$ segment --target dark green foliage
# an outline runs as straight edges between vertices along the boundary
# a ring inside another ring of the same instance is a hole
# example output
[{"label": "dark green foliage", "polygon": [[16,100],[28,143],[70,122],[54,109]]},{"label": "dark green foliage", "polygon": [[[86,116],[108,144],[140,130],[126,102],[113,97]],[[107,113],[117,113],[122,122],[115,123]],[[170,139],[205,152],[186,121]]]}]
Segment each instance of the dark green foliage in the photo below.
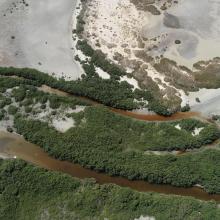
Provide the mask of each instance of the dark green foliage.
[{"label": "dark green foliage", "polygon": [[84,111],[80,111],[82,112],[76,113],[67,114],[68,117],[72,117],[74,119],[75,123],[76,126],[80,125],[80,124],[85,116],[85,115]]},{"label": "dark green foliage", "polygon": [[161,104],[160,104],[159,100],[154,100],[150,103],[149,108],[150,109],[148,110],[153,111],[158,114],[166,116],[171,116],[174,112],[169,111],[167,107]]},{"label": "dark green foliage", "polygon": [[212,120],[216,121],[220,120],[220,115],[212,115]]},{"label": "dark green foliage", "polygon": [[91,57],[92,57],[95,51],[93,49],[87,42],[86,40],[79,40],[77,43],[77,49],[81,50],[82,51],[84,55]]},{"label": "dark green foliage", "polygon": [[13,132],[13,128],[9,126],[8,125],[7,130],[8,132],[12,133]]},{"label": "dark green foliage", "polygon": [[53,96],[49,98],[50,106],[52,109],[58,109],[60,106],[59,98],[55,96]]},{"label": "dark green foliage", "polygon": [[5,116],[5,111],[1,110],[0,111],[0,122]]},{"label": "dark green foliage", "polygon": [[22,102],[22,105],[26,106],[30,106],[30,105],[34,104],[34,100],[30,98],[26,99],[26,100]]},{"label": "dark green foliage", "polygon": [[52,111],[51,113],[52,115],[56,115],[58,113],[56,111]]},{"label": "dark green foliage", "polygon": [[[83,113],[76,113],[69,116],[74,118],[77,126],[62,134],[50,127],[46,123],[35,121],[29,121],[20,114],[15,114],[15,126],[18,132],[23,135],[26,139],[40,146],[51,155],[62,160],[66,160],[79,163],[84,166],[113,175],[119,175],[127,177],[130,179],[142,179],[150,182],[170,184],[177,186],[183,186],[187,187],[196,184],[202,184],[208,192],[220,192],[220,181],[218,177],[219,155],[219,151],[205,151],[200,153],[188,154],[178,157],[170,155],[162,156],[148,155],[144,155],[142,151],[151,150],[182,150],[190,148],[197,148],[205,144],[210,143],[219,137],[219,133],[217,129],[214,125],[205,123],[195,120],[184,120],[176,122],[164,123],[147,123],[130,119],[115,114],[100,106],[101,107],[87,107]],[[35,87],[23,84],[17,89],[26,95],[20,99],[22,103],[29,99],[35,102],[41,101],[44,103],[52,99],[57,104],[61,106],[73,106],[86,104],[86,102],[70,97],[60,97],[39,91]],[[191,134],[195,128],[201,128],[205,128],[195,137]],[[174,128],[178,123],[182,130]],[[0,99],[6,99],[2,95]],[[12,95],[17,95],[13,91]]]},{"label": "dark green foliage", "polygon": [[77,16],[77,20],[76,31],[77,34],[81,34],[84,30],[84,25],[85,23],[82,17],[82,15],[78,15],[80,16]]},{"label": "dark green foliage", "polygon": [[16,106],[12,105],[11,104],[8,108],[8,113],[11,115],[15,115],[17,113],[18,109]]},{"label": "dark green foliage", "polygon": [[[200,128],[205,126],[206,124],[198,120],[192,119],[189,119],[185,120],[181,120],[181,129],[183,129],[190,132],[193,132],[195,128]],[[178,124],[178,122],[173,123],[176,124]]]},{"label": "dark green foliage", "polygon": [[190,111],[190,107],[188,103],[187,105],[186,105],[183,107],[181,109],[182,112],[186,112]]},{"label": "dark green foliage", "polygon": [[[134,101],[136,99],[140,100],[143,98],[149,101],[149,108],[159,114],[166,115],[172,114],[166,108],[153,98],[149,91],[144,91],[138,90],[132,91],[132,86],[126,82],[120,82],[114,79],[104,79],[97,77],[94,72],[89,75],[84,76],[81,80],[71,81],[65,81],[62,79],[58,80],[46,74],[33,69],[29,69],[25,68],[21,69],[15,68],[6,68],[0,67],[0,75],[7,76],[16,76],[24,78],[29,80],[14,83],[13,87],[20,83],[21,84],[35,84],[39,86],[44,84],[49,86],[53,88],[59,89],[74,95],[87,97],[91,99],[112,107],[128,110],[136,109],[141,106],[140,102],[139,104]],[[115,67],[113,72],[121,74],[120,72],[121,70]],[[45,98],[43,98],[42,103],[46,102]]]},{"label": "dark green foliage", "polygon": [[46,109],[46,104],[42,104],[41,107],[41,109]]},{"label": "dark green foliage", "polygon": [[[126,81],[119,83],[120,77],[126,75],[126,73],[123,69],[107,60],[106,56],[101,51],[93,50],[91,46],[84,40],[79,40],[77,44],[77,48],[81,50],[85,55],[90,57],[89,64],[84,64],[82,65],[86,74],[88,74],[82,78],[86,81],[87,79],[89,83],[90,79],[91,80],[96,83],[100,83],[96,85],[102,85],[105,90],[99,87],[94,89],[100,92],[100,88],[103,92],[102,96],[106,92],[114,92],[116,93],[112,96],[109,94],[105,99],[105,100],[109,99],[107,97],[111,97],[111,103],[104,102],[104,104],[114,107],[118,107],[124,109],[130,110],[142,106],[140,101],[138,105],[134,103],[134,98],[138,100],[146,100],[149,102],[148,109],[164,116],[169,116],[174,112],[170,112],[167,107],[163,105],[157,100],[155,100],[149,91],[145,90],[144,91],[137,89],[133,92],[132,90],[133,86],[127,83]],[[111,77],[110,79],[106,80],[100,78],[96,72],[94,66],[100,67],[104,71],[108,73]],[[123,99],[127,98],[127,101],[122,101],[118,104],[117,101],[119,95],[121,95]],[[127,90],[126,95],[122,93]],[[111,88],[108,87],[111,83]],[[120,92],[118,89],[116,88],[120,88]],[[108,83],[106,86],[105,82]],[[100,99],[95,99],[98,100]]]},{"label": "dark green foliage", "polygon": [[101,68],[101,69],[109,74],[111,75],[109,76],[123,76],[127,73],[115,64],[111,63],[107,60],[106,55],[101,52],[102,51],[97,50],[93,50],[93,48],[88,44],[86,40],[79,40],[77,43],[77,49],[81,50],[85,55],[91,57],[91,61],[90,62],[91,64]]},{"label": "dark green foliage", "polygon": [[98,77],[98,74],[96,73],[94,65],[92,64],[88,65],[90,64],[83,64],[82,66],[87,76],[94,77]]},{"label": "dark green foliage", "polygon": [[[62,97],[52,94],[46,93],[42,91],[40,91],[33,86],[26,85],[22,85],[17,89],[13,89],[12,92],[12,98],[13,96],[16,100],[18,102],[22,105],[30,109],[31,108],[30,105],[40,102],[42,104],[43,108],[46,108],[46,102],[49,101],[50,107],[54,109],[56,109],[60,107],[62,103],[62,106],[68,106],[73,108],[77,105],[88,105],[90,104],[86,101],[78,99],[80,98],[74,97]],[[21,92],[18,91],[23,91],[22,94],[23,94],[21,99],[15,97],[21,96],[16,94]]]},{"label": "dark green foliage", "polygon": [[[148,155],[141,152],[149,149],[160,150],[170,150],[200,147],[201,145],[219,137],[218,131],[214,126],[192,120],[185,120],[177,122],[186,129],[179,130],[175,128],[173,123],[148,123],[137,121],[114,114],[101,107],[87,107],[83,113],[72,115],[76,120],[77,127],[72,128],[63,134],[58,132],[44,123],[36,121],[28,121],[23,118],[15,118],[15,126],[18,132],[23,135],[27,140],[40,146],[51,155],[59,159],[81,164],[86,167],[107,173],[111,175],[118,175],[126,177],[130,179],[141,179],[149,182],[169,184],[176,186],[189,187],[195,184],[202,184],[208,192],[213,192],[220,193],[220,181],[218,172],[220,152],[216,150],[205,151],[200,153],[191,153],[181,156],[176,156],[168,155],[164,156]],[[191,134],[192,126],[203,125],[204,134],[193,137]]]},{"label": "dark green foliage", "polygon": [[12,103],[11,99],[7,97],[1,96],[0,99],[0,109],[4,108],[6,106],[11,104]]},{"label": "dark green foliage", "polygon": [[[108,80],[109,83],[118,82],[121,76],[126,76],[127,74],[125,70],[120,66],[110,61],[106,56],[101,50],[94,50],[83,37],[82,35],[84,28],[85,23],[83,19],[84,19],[86,8],[85,1],[82,5],[82,9],[79,16],[77,18],[77,26],[80,31],[75,32],[78,36],[80,40],[78,40],[77,45],[77,49],[82,51],[86,57],[90,58],[86,60],[90,64],[82,63],[86,61],[81,61],[80,61],[88,78],[92,78],[92,80],[99,77],[95,70],[94,66],[97,66],[110,75],[110,80]],[[141,107],[144,102],[142,104],[141,100],[148,101],[148,106],[149,110],[153,111],[158,114],[166,116],[170,116],[175,112],[169,110],[169,106],[165,106],[158,97],[154,96],[147,90],[142,90],[136,89],[135,93],[130,89],[130,97],[132,94],[132,99],[128,101],[124,102],[126,105],[119,105],[121,104],[115,106],[110,103],[110,106],[118,108],[126,109],[127,110],[131,110],[135,108]],[[134,99],[136,99],[140,102],[138,104],[134,105]],[[133,88],[134,87],[126,82],[128,89],[129,87]],[[106,105],[109,105],[109,104],[102,101],[101,102]],[[83,76],[82,78],[84,79],[87,77]],[[187,110],[186,108],[182,110]],[[130,104],[133,102],[133,105]],[[99,89],[101,88],[96,88]]]},{"label": "dark green foliage", "polygon": [[57,220],[63,219],[70,220],[76,219],[81,220],[101,220],[105,219],[114,220],[130,220],[135,218],[151,216],[158,220],[189,220],[196,219],[211,220],[220,219],[220,213],[215,202],[203,202],[189,197],[169,196],[152,193],[140,193],[126,188],[122,188],[115,185],[99,185],[89,180],[85,180],[81,181],[66,175],[55,172],[48,171],[29,165],[22,161],[0,160],[0,219],[5,220],[20,220],[29,219],[36,220],[40,219]]},{"label": "dark green foliage", "polygon": [[215,126],[209,126],[208,129],[203,129],[200,133],[198,140],[201,142],[199,143],[206,145],[204,144],[209,144],[213,142],[215,140],[219,138],[219,132],[217,132]]},{"label": "dark green foliage", "polygon": [[[122,109],[129,110],[135,109],[143,106],[144,104],[143,100],[148,101],[149,105],[148,104],[149,109],[159,114],[167,116],[171,115],[173,112],[169,111],[167,106],[162,105],[159,100],[150,94],[150,92],[146,90],[143,91],[139,90],[133,91],[133,86],[125,82],[120,82],[120,77],[128,74],[123,69],[115,64],[110,62],[102,52],[98,50],[93,50],[91,46],[84,40],[79,40],[77,44],[77,48],[81,50],[86,56],[91,57],[86,61],[82,61],[81,63],[85,71],[86,75],[83,75],[81,80],[71,81],[67,82],[62,79],[58,80],[48,75],[33,69],[23,68],[24,69],[12,68],[0,68],[0,75],[9,76],[14,76],[22,77],[29,80],[31,83],[35,83],[39,85],[45,84],[53,88],[59,89],[78,96],[84,96],[108,106]],[[81,34],[84,29],[84,24],[83,18],[85,10],[83,7],[78,18],[76,33],[81,39]],[[108,73],[112,77],[109,79],[103,79],[99,77],[95,70],[95,66],[100,67],[104,71]],[[137,99],[139,103],[135,102]]]},{"label": "dark green foliage", "polygon": [[95,77],[85,76],[82,80],[70,81],[65,81],[62,79],[58,80],[52,77],[47,74],[31,69],[27,69],[5,68],[0,68],[0,75],[9,76],[17,75],[15,76],[26,78],[30,80],[34,80],[39,86],[44,84],[49,86],[53,88],[59,89],[68,93],[80,96],[84,96],[100,102],[106,105],[118,108],[125,109],[133,109],[138,107],[138,104],[133,101],[135,97],[132,91],[132,86],[126,83],[121,83],[114,80],[110,80],[102,79],[99,77]]},{"label": "dark green foliage", "polygon": [[[39,86],[45,84],[56,84],[57,80],[47,74],[43,74],[43,73],[38,71],[34,69],[25,68],[21,68],[5,67],[0,67],[0,75],[5,76],[13,76],[22,77],[18,79],[16,78],[6,78],[7,82],[7,84],[1,79],[1,83],[9,88],[11,88],[21,84],[25,84]],[[8,82],[10,82],[13,84],[9,87]]]},{"label": "dark green foliage", "polygon": [[23,101],[26,96],[26,91],[27,91],[26,87],[21,87],[21,86],[17,89],[13,89],[12,94],[12,95],[15,99],[16,102],[20,102]]},{"label": "dark green foliage", "polygon": [[[6,88],[12,88],[18,86],[27,84],[29,85],[33,85],[37,86],[38,85],[37,82],[32,81],[27,79],[13,77],[13,78],[4,77],[0,77],[0,90],[1,88],[0,92],[5,92]],[[9,71],[14,69],[15,68],[10,69],[12,68],[6,68],[0,67],[0,75],[5,75],[1,73],[5,72],[7,76],[8,75],[13,76],[13,71],[11,72]]]},{"label": "dark green foliage", "polygon": [[32,107],[29,106],[25,106],[25,113],[31,113],[32,111]]}]

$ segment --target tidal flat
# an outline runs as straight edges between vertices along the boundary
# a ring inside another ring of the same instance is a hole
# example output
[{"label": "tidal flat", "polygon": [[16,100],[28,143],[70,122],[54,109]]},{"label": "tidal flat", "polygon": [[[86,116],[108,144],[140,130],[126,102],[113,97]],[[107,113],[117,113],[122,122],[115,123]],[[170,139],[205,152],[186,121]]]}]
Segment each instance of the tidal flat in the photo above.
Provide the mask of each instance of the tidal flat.
[{"label": "tidal flat", "polygon": [[75,9],[76,1],[72,0],[64,0],[66,1],[58,0],[37,0],[39,1],[31,0],[22,2],[13,0],[2,0],[0,3],[0,27],[2,31],[0,33],[0,66],[7,66],[23,67],[36,68],[58,77],[63,77],[67,80],[73,80],[80,77],[82,70],[79,64],[74,61],[74,50],[72,47],[72,41],[71,37],[72,29],[72,15]]},{"label": "tidal flat", "polygon": [[[199,61],[204,60],[204,61],[212,59],[215,57],[219,57],[220,45],[220,12],[219,14],[220,6],[220,1],[200,0],[180,0],[175,6],[175,4],[165,12],[155,18],[157,16],[150,16],[148,21],[143,30],[143,35],[146,37],[154,37],[166,34],[167,36],[158,44],[158,48],[153,51],[154,54],[162,54],[166,57],[177,62],[178,64],[188,66],[186,67],[192,68],[193,64]],[[179,44],[175,43],[178,39]]]}]

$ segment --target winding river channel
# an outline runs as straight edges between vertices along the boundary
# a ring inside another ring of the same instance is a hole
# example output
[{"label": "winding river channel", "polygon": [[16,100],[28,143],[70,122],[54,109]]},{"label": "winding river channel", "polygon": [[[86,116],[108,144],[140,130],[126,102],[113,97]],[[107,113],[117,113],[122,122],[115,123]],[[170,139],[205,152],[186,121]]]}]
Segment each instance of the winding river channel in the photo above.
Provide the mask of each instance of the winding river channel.
[{"label": "winding river channel", "polygon": [[[125,178],[119,177],[112,177],[105,174],[90,170],[82,167],[82,166],[65,161],[60,161],[49,156],[43,149],[36,145],[30,143],[23,139],[23,137],[18,135],[5,132],[0,132],[0,157],[7,158],[18,158],[36,165],[43,168],[50,170],[62,172],[81,179],[86,178],[94,178],[98,184],[103,184],[110,183],[118,185],[124,187],[128,187],[138,191],[145,192],[155,192],[159,193],[176,195],[187,196],[191,196],[198,199],[203,200],[214,200],[220,203],[220,195],[211,195],[205,192],[202,188],[196,187],[186,188],[176,187],[168,185],[154,184],[150,184],[144,181],[131,181]],[[149,121],[168,121],[194,117],[200,117],[200,114],[196,112],[178,113],[175,114],[170,117],[166,117],[150,114],[142,114],[110,108],[110,110],[119,114],[142,120]],[[39,89],[41,90],[62,96],[71,96],[70,94],[45,86],[44,86]],[[85,98],[81,99],[85,99],[95,106],[100,104]]]},{"label": "winding river channel", "polygon": [[[169,121],[178,120],[195,117],[200,117],[198,118],[204,119],[199,112],[178,112],[168,117],[163,116],[161,115],[153,114],[147,113],[149,114],[144,114],[133,111],[127,111],[110,107],[108,107],[110,111],[114,112],[118,114],[141,120],[148,121]],[[55,94],[61,96],[67,96],[79,98],[88,102],[92,104],[93,105],[101,105],[101,104],[88,98],[75,96],[71,94],[61,91],[57,89],[54,89],[45,85],[43,85],[40,89],[39,87],[40,90],[48,93]]]},{"label": "winding river channel", "polygon": [[[62,0],[56,1],[48,0],[48,7],[43,6],[42,1],[32,1],[29,5],[29,12],[21,13],[22,7],[18,11],[14,11],[12,15],[6,16],[0,21],[0,25],[5,31],[0,34],[0,38],[4,44],[0,46],[0,51],[4,51],[0,63],[8,66],[12,63],[16,66],[23,66],[36,67],[46,72],[55,72],[61,74],[64,68],[67,76],[69,72],[80,72],[79,67],[73,63],[71,46],[71,39],[66,38],[72,30],[68,28],[72,18],[72,7],[74,1],[68,0],[65,5]],[[119,177],[112,177],[105,174],[86,169],[79,165],[64,161],[57,160],[51,157],[39,147],[24,140],[21,136],[4,132],[0,132],[0,157],[7,158],[19,158],[43,168],[68,174],[74,177],[81,178],[94,178],[99,184],[112,183],[124,187],[128,187],[141,192],[155,192],[160,193],[187,196],[191,196],[203,200],[214,200],[220,203],[220,195],[211,195],[207,193],[202,189],[198,187],[185,188],[175,187],[168,185],[150,184],[144,181],[131,181],[127,179]],[[119,114],[146,121],[169,121],[201,116],[196,112],[176,113],[169,117],[165,117],[152,114],[142,114],[110,108],[108,109]],[[44,91],[64,96],[70,96],[70,94],[44,86],[40,89]],[[3,0],[1,3],[1,11],[5,13],[7,12],[8,5],[11,0]],[[16,32],[16,41],[5,37],[6,32],[13,36]],[[58,5],[57,9],[54,14],[54,4]],[[69,22],[64,22],[66,15]],[[28,40],[24,41],[24,33]],[[19,16],[22,16],[21,22],[19,22]],[[41,10],[41,6],[48,10]],[[93,104],[100,104],[95,102],[89,101]],[[68,39],[64,41],[60,41],[60,39]],[[29,49],[34,47],[34,51]],[[64,16],[56,16],[60,14]],[[19,56],[14,55],[19,53]],[[65,55],[68,54],[68,59]],[[46,19],[48,22],[44,23]],[[72,71],[74,69],[78,70]]]},{"label": "winding river channel", "polygon": [[119,177],[112,177],[105,174],[90,170],[83,167],[79,165],[64,161],[60,161],[55,159],[51,157],[39,147],[24,140],[21,136],[5,132],[0,132],[0,156],[7,158],[18,158],[36,165],[40,167],[45,168],[49,170],[57,171],[69,174],[74,177],[82,179],[87,178],[94,178],[98,184],[103,184],[110,183],[118,185],[124,187],[128,187],[138,191],[145,192],[155,192],[159,193],[186,196],[191,196],[201,200],[214,200],[220,202],[220,195],[211,195],[207,193],[202,189],[198,187],[184,188],[174,187],[169,185],[151,184],[144,181],[131,181],[127,179]]}]

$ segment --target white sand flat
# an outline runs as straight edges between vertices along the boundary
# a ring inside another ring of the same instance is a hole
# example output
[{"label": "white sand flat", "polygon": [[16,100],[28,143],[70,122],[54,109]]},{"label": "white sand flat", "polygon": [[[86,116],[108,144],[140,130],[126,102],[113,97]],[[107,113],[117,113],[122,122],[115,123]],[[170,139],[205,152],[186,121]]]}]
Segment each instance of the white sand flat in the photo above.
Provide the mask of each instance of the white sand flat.
[{"label": "white sand flat", "polygon": [[[47,72],[50,74],[54,73],[58,78],[63,76],[68,80],[80,77],[82,71],[78,63],[74,62],[74,52],[72,49],[72,15],[75,9],[76,1],[72,0],[26,0],[28,7],[16,0],[1,0],[0,3],[0,53],[0,66],[6,66],[25,67],[36,68],[42,71]],[[16,7],[12,6],[15,2]]]}]

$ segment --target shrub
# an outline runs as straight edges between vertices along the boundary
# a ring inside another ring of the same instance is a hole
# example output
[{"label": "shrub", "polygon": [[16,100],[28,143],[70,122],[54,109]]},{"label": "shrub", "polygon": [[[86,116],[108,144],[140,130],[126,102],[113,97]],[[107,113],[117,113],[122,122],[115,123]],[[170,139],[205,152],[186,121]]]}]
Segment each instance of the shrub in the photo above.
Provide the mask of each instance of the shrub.
[{"label": "shrub", "polygon": [[8,108],[8,113],[11,115],[15,115],[17,113],[18,109],[16,106],[12,105],[11,104]]}]

